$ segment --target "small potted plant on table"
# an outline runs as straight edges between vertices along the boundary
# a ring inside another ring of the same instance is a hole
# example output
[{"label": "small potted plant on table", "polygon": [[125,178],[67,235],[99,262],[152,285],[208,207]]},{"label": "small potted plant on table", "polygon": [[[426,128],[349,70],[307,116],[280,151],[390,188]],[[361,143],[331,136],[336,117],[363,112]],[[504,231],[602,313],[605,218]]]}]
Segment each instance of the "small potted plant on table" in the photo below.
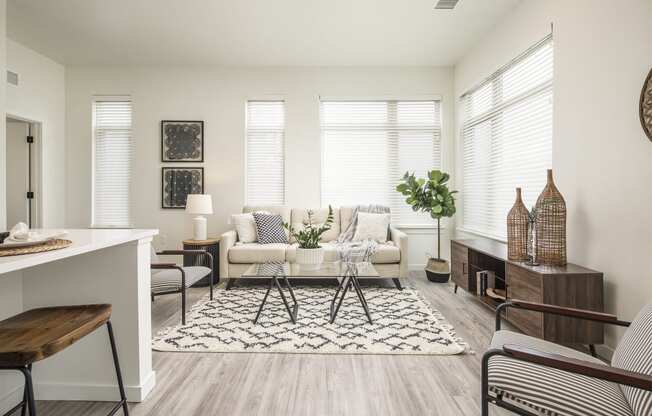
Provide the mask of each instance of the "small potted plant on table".
[{"label": "small potted plant on table", "polygon": [[321,236],[330,229],[334,219],[332,207],[329,204],[328,214],[324,223],[318,226],[313,223],[313,217],[314,213],[311,209],[307,211],[308,217],[307,221],[304,221],[302,230],[295,230],[291,224],[285,223],[283,225],[296,240],[298,244],[296,252],[296,263],[300,264],[307,270],[316,269],[323,261],[324,254],[323,249],[319,244]]},{"label": "small potted plant on table", "polygon": [[450,175],[437,170],[427,172],[427,178],[418,178],[406,171],[401,183],[395,189],[406,197],[406,201],[414,211],[426,212],[437,221],[437,258],[430,257],[425,269],[428,280],[439,283],[444,283],[448,281],[450,274],[450,265],[448,261],[441,258],[441,249],[440,224],[441,218],[453,216],[456,211],[454,195],[457,191],[450,191],[446,183],[450,179]]}]

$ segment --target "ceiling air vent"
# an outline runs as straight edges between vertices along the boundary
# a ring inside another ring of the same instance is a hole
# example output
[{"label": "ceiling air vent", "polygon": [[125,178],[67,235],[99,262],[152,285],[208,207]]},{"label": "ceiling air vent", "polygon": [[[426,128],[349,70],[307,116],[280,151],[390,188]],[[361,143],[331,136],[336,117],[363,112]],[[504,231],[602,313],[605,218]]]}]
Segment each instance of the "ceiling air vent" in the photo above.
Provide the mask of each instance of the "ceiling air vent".
[{"label": "ceiling air vent", "polygon": [[435,6],[435,9],[440,9],[449,10],[454,9],[457,4],[459,0],[439,0]]},{"label": "ceiling air vent", "polygon": [[7,70],[7,83],[11,84],[15,86],[18,86],[18,74],[14,72]]}]

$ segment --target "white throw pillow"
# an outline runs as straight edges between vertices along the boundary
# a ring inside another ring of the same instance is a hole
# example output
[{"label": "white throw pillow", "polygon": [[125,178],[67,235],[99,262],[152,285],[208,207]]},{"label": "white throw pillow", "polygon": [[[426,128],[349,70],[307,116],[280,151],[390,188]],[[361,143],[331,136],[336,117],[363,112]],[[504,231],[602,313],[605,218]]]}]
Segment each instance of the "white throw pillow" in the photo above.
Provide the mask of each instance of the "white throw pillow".
[{"label": "white throw pillow", "polygon": [[386,213],[369,213],[359,212],[357,215],[357,225],[354,237],[353,238],[354,241],[360,241],[369,239],[374,240],[380,243],[385,243],[387,240],[388,228],[390,224],[390,214]]},{"label": "white throw pillow", "polygon": [[[255,220],[252,213],[244,213],[242,214],[233,214],[232,218],[238,237],[238,242],[247,243],[253,243],[258,241],[258,238]],[[257,211],[255,212],[266,214],[271,214],[266,211]]]}]

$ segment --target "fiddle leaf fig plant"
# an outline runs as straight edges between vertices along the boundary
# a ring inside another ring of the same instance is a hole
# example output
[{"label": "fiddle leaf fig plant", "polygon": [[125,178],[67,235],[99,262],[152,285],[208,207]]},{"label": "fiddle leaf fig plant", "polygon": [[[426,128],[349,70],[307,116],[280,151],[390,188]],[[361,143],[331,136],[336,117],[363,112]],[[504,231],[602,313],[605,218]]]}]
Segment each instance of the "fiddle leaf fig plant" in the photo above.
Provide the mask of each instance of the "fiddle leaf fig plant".
[{"label": "fiddle leaf fig plant", "polygon": [[396,190],[406,197],[405,202],[410,205],[415,212],[427,212],[431,217],[437,221],[437,233],[438,239],[437,256],[437,260],[441,260],[440,241],[440,224],[441,218],[452,217],[456,211],[454,194],[458,192],[449,190],[447,183],[450,178],[450,175],[439,170],[427,171],[427,178],[416,178],[414,173],[406,172],[402,179],[402,182],[396,186]]},{"label": "fiddle leaf fig plant", "polygon": [[320,248],[319,242],[322,234],[331,229],[334,218],[332,207],[329,205],[328,215],[324,223],[319,226],[313,223],[313,218],[314,212],[311,210],[307,210],[308,218],[303,224],[303,228],[301,230],[297,230],[290,224],[286,223],[282,224],[297,241],[300,249],[315,249]]}]

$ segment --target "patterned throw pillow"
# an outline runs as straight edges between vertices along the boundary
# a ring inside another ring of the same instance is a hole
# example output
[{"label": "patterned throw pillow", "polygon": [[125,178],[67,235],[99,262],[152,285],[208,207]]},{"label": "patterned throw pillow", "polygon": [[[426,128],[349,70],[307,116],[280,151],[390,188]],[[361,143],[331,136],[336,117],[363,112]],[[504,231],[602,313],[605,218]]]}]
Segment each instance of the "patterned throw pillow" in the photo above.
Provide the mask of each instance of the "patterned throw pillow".
[{"label": "patterned throw pillow", "polygon": [[259,244],[284,243],[289,243],[283,227],[283,221],[281,215],[273,214],[269,214],[253,213],[256,226]]}]

